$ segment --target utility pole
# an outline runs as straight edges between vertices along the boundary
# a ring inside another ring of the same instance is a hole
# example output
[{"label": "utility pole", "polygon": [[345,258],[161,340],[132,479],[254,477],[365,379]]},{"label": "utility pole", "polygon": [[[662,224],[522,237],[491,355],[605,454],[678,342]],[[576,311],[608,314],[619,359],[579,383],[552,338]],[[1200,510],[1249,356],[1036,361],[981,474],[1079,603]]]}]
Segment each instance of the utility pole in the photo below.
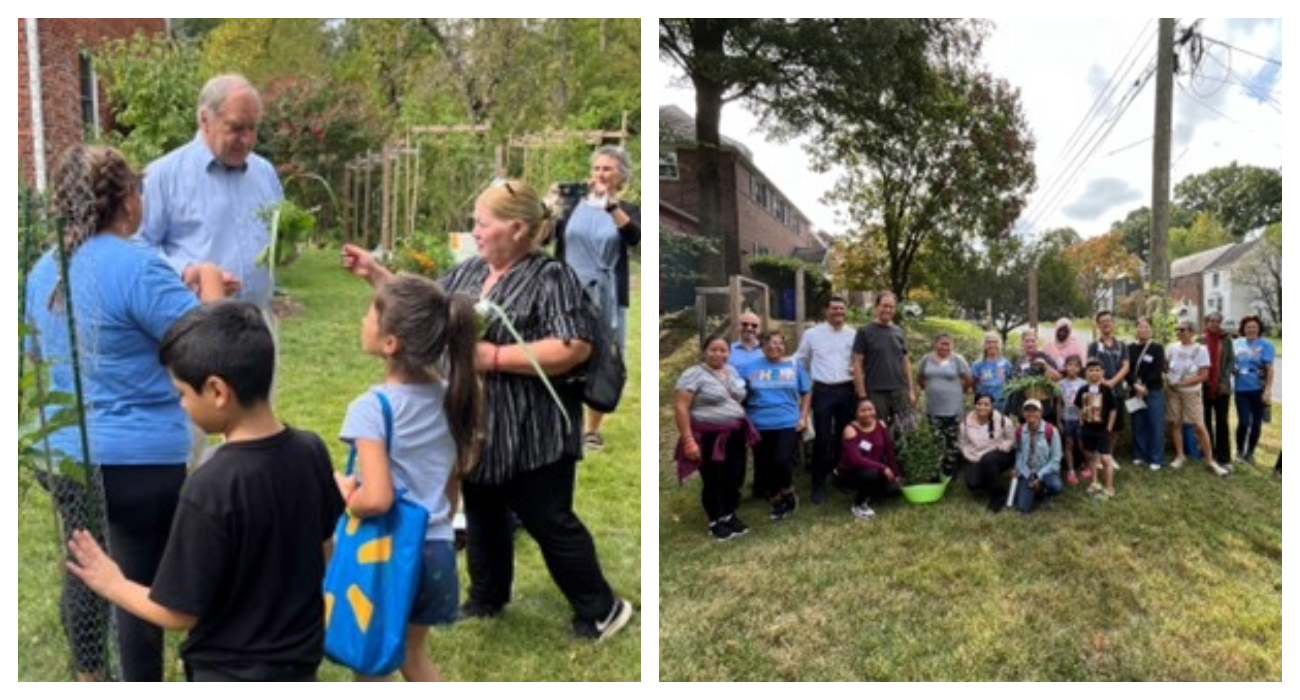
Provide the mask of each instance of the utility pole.
[{"label": "utility pole", "polygon": [[1153,152],[1152,211],[1148,279],[1151,287],[1158,287],[1162,296],[1169,293],[1170,262],[1168,258],[1168,234],[1170,195],[1172,108],[1174,77],[1174,41],[1175,19],[1162,17],[1159,21],[1156,84],[1154,146]]}]

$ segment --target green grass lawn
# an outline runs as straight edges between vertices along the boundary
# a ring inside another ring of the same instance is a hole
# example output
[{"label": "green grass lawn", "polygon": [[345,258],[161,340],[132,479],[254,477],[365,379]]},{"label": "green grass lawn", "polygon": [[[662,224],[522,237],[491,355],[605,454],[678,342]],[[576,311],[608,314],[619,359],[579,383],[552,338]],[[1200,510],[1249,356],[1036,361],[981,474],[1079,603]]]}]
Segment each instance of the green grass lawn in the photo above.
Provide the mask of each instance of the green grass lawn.
[{"label": "green grass lawn", "polygon": [[[468,621],[430,633],[431,655],[449,680],[541,681],[640,680],[641,630],[639,614],[619,636],[600,646],[574,640],[568,635],[572,611],[550,578],[537,548],[526,534],[518,538],[513,599],[503,616],[491,621]],[[308,251],[298,263],[280,272],[280,285],[289,292],[293,310],[282,320],[277,409],[283,421],[321,434],[332,449],[339,470],[347,454],[337,436],[348,402],[382,379],[381,362],[360,351],[359,330],[369,299],[369,287],[339,269],[337,250]],[[639,294],[634,294],[630,314],[629,381],[620,410],[605,422],[606,449],[584,460],[578,471],[576,510],[594,536],[602,567],[615,590],[641,608]],[[58,611],[59,543],[49,500],[41,489],[33,488],[20,498],[19,537],[18,680],[68,680],[68,652],[62,637]],[[327,662],[322,668],[322,680],[349,680],[348,672]],[[169,664],[171,681],[182,679],[174,664]],[[462,556],[462,594],[468,583]],[[173,653],[180,635],[169,635]]]},{"label": "green grass lawn", "polygon": [[671,423],[672,387],[681,370],[697,359],[694,339],[661,338],[661,347],[677,348],[661,358],[659,471],[660,679],[667,681],[766,680],[1250,680],[1282,680],[1282,495],[1271,466],[1281,443],[1281,409],[1278,405],[1260,448],[1260,465],[1220,480],[1199,463],[1155,473],[1126,466],[1116,476],[1117,497],[1106,503],[1089,501],[1077,490],[1066,494],[1054,508],[1023,516],[1010,510],[994,516],[960,484],[952,484],[943,502],[930,506],[880,504],[875,522],[859,523],[850,514],[851,496],[833,489],[826,505],[810,504],[807,472],[796,473],[796,486],[804,500],[791,520],[771,524],[765,503],[746,499],[739,513],[753,528],[745,538],[716,545],[706,534],[698,477],[679,487],[669,456],[677,437]]}]

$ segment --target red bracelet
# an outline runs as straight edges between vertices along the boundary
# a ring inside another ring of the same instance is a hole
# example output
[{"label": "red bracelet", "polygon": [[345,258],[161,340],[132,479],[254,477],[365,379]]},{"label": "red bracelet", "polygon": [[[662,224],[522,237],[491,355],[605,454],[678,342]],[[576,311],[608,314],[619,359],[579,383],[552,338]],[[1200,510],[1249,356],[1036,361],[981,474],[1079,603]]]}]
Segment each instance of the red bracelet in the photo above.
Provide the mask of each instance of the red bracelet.
[{"label": "red bracelet", "polygon": [[496,345],[494,350],[493,367],[493,373],[500,373],[500,365],[499,360],[501,345]]}]

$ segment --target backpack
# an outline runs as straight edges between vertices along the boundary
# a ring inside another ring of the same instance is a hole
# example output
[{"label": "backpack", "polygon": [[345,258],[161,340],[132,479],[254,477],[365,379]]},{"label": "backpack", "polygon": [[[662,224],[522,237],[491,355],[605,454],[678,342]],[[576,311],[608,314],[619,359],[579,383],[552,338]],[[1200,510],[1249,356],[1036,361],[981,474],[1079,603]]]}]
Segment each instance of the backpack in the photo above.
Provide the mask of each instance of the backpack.
[{"label": "backpack", "polygon": [[571,380],[580,384],[583,403],[593,410],[603,413],[612,413],[618,406],[627,378],[627,370],[622,351],[614,337],[612,329],[602,322],[602,317],[595,303],[584,290],[581,308],[593,330],[590,355]]},{"label": "backpack", "polygon": [[[1047,421],[1043,421],[1044,429],[1044,434],[1050,448],[1053,437],[1053,432],[1054,428],[1053,424]],[[1021,444],[1026,424],[1022,423],[1017,427],[1016,439],[1017,450]]]}]

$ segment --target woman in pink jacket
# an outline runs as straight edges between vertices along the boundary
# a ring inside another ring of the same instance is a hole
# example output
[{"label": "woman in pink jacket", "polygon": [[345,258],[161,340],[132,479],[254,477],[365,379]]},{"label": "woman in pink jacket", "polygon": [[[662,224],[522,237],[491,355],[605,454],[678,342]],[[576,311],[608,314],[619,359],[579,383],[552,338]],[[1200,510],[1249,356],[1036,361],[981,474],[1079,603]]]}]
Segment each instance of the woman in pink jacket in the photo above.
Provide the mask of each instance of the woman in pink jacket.
[{"label": "woman in pink jacket", "polygon": [[992,396],[985,394],[977,394],[973,410],[965,416],[959,427],[959,443],[965,475],[965,481],[969,491],[976,492],[987,490],[990,496],[988,509],[997,513],[1004,507],[1007,493],[1005,475],[1014,468],[1015,456],[1015,422],[996,410]]}]

